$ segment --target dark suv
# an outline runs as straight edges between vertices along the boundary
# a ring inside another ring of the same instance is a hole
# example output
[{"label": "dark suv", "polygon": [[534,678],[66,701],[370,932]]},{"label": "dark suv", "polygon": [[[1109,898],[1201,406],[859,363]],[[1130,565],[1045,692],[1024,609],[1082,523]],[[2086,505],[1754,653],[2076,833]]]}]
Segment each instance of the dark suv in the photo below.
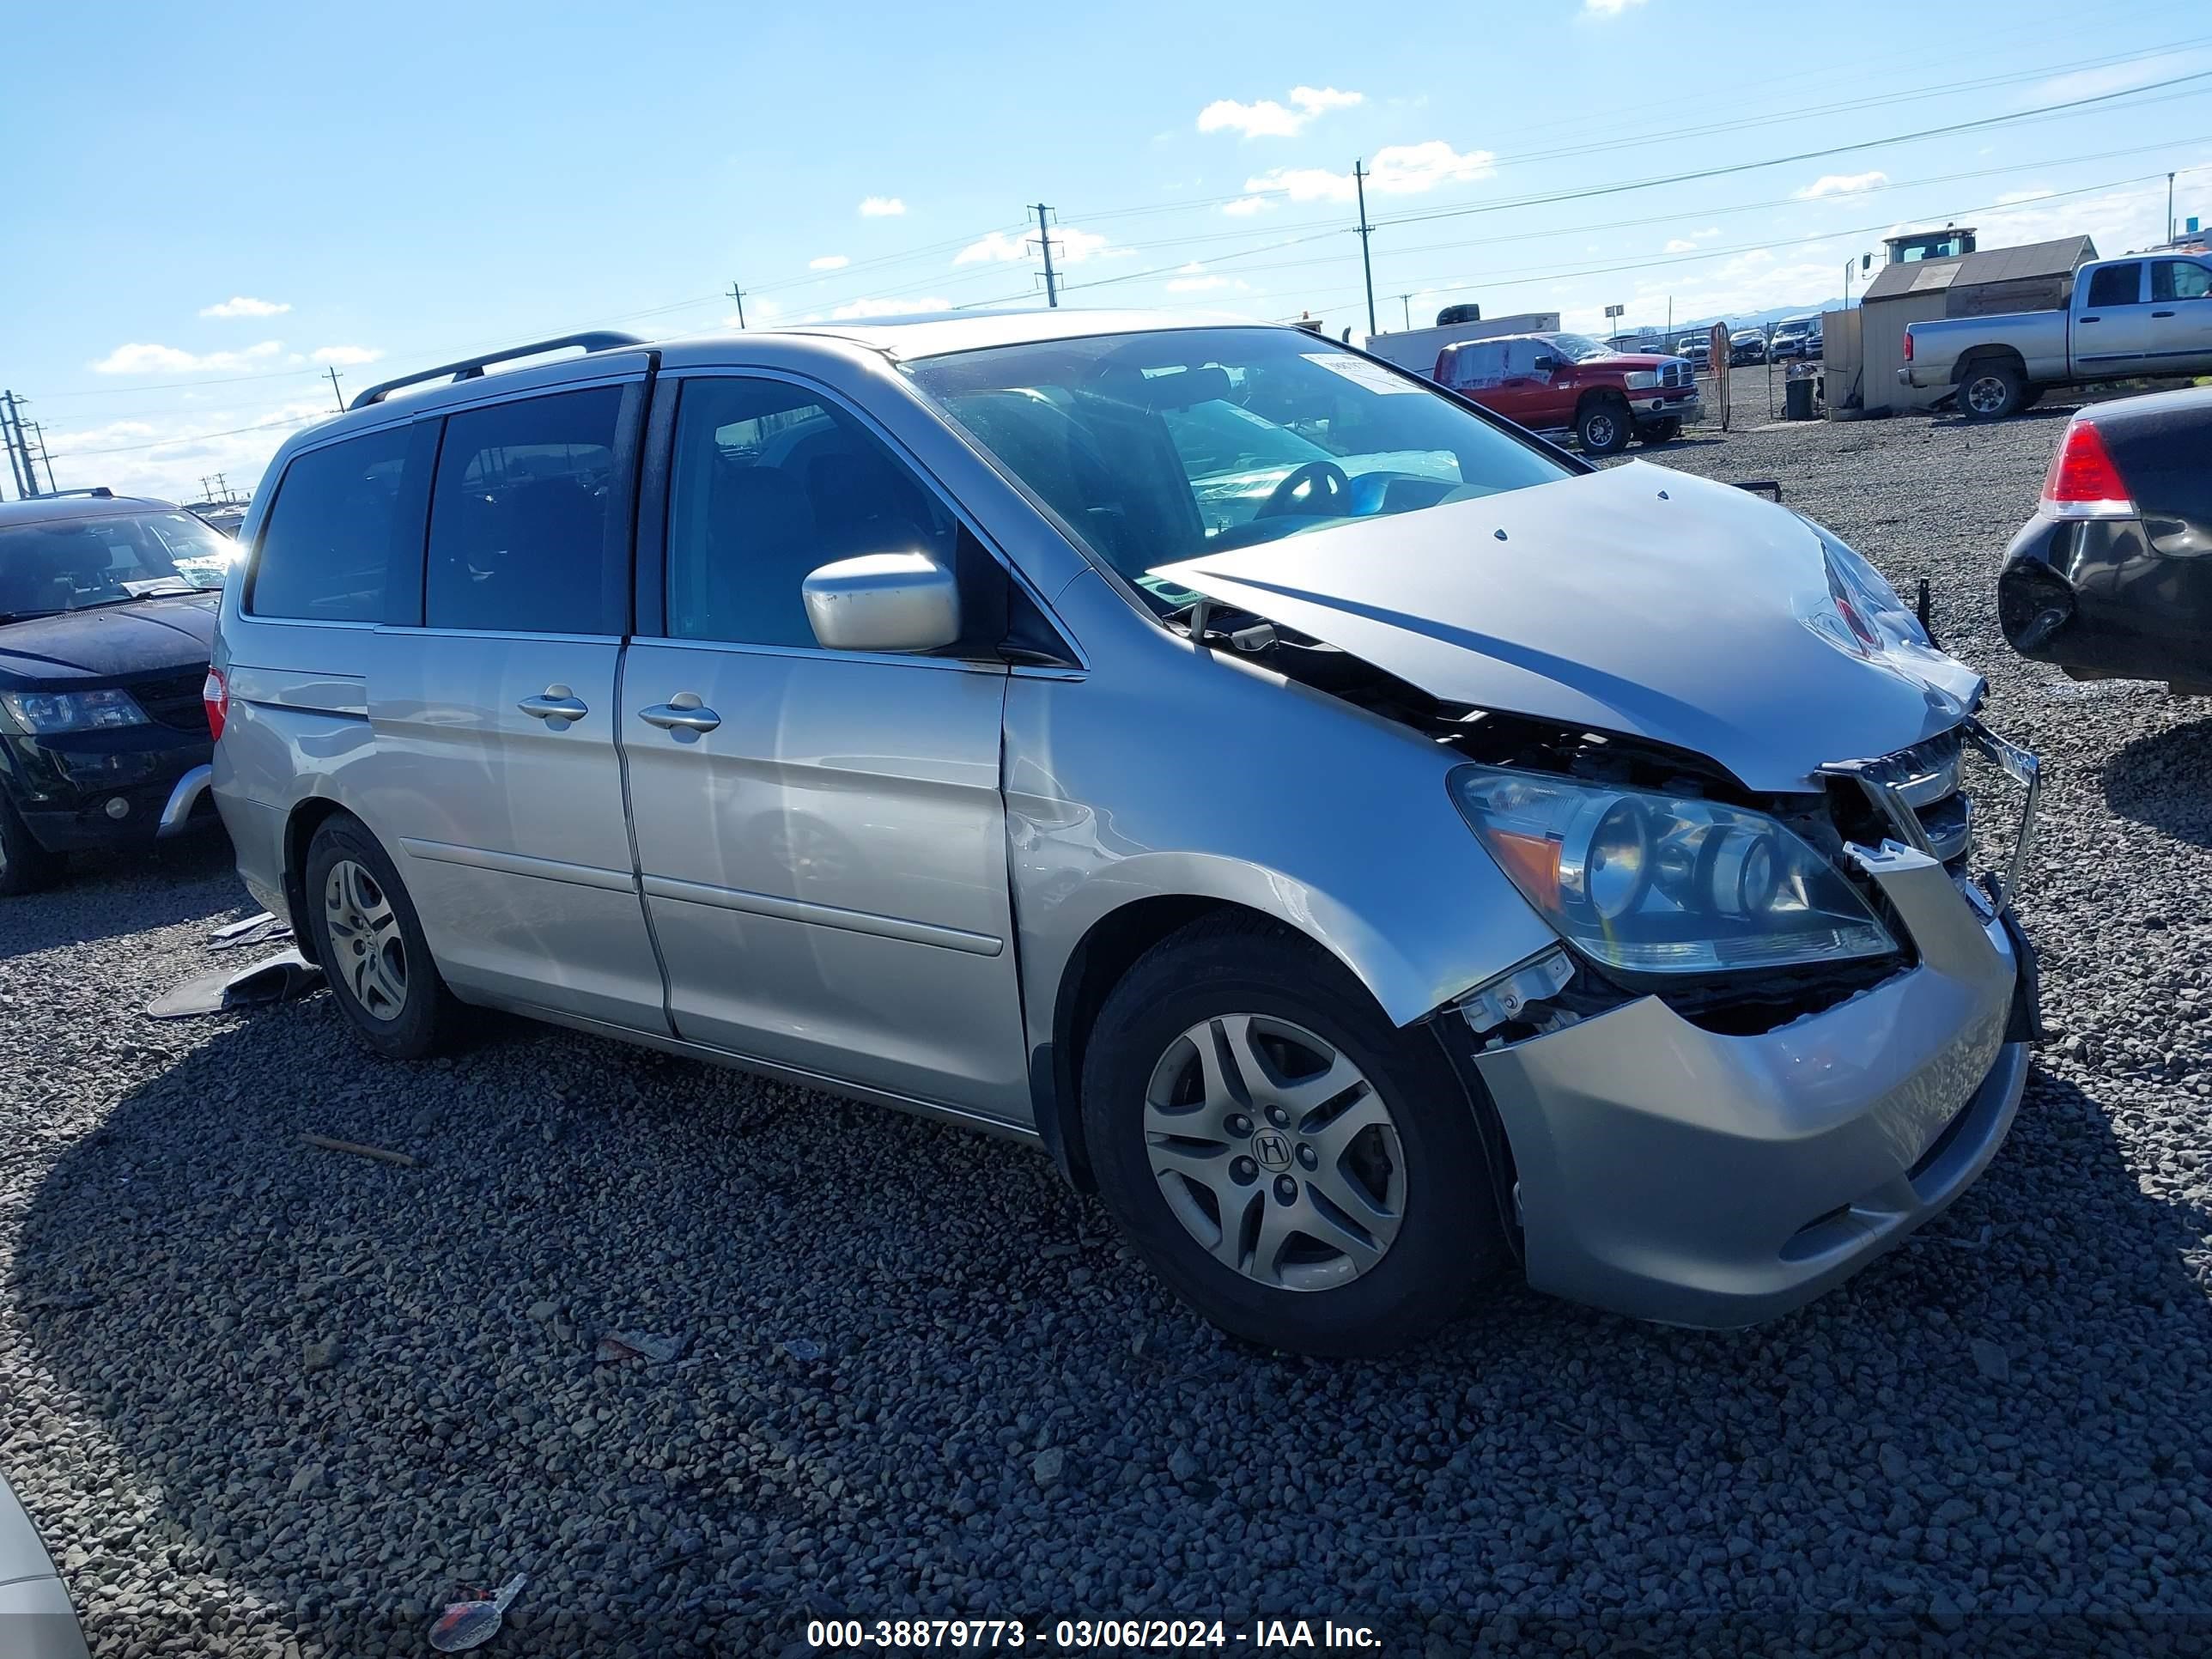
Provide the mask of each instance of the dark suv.
[{"label": "dark suv", "polygon": [[178,506],[97,489],[0,504],[0,896],[21,892],[54,877],[69,851],[140,843],[218,822],[206,789],[212,744],[203,697],[220,585],[235,552],[234,544]]}]

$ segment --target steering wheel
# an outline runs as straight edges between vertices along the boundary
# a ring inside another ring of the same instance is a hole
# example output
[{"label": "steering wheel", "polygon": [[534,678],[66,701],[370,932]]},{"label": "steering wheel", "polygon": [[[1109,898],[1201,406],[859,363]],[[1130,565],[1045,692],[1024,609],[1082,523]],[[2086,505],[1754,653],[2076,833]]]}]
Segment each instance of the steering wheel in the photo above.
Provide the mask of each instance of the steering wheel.
[{"label": "steering wheel", "polygon": [[1319,459],[1300,465],[1281,479],[1253,517],[1259,520],[1296,514],[1316,516],[1341,516],[1350,511],[1351,480],[1346,471],[1333,460]]}]

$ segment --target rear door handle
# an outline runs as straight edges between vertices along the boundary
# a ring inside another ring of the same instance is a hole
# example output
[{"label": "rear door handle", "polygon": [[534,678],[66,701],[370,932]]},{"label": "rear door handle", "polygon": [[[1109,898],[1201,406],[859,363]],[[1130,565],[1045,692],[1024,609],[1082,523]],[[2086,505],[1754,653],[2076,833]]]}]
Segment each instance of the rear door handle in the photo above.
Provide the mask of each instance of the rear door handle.
[{"label": "rear door handle", "polygon": [[2154,310],[2150,313],[2152,317],[2163,319],[2171,318],[2175,314],[2172,310]]},{"label": "rear door handle", "polygon": [[2100,321],[2100,317],[2095,315],[2084,315],[2078,319],[2081,324],[2090,324]]},{"label": "rear door handle", "polygon": [[542,695],[522,699],[516,704],[520,711],[545,721],[553,731],[563,730],[570,724],[583,718],[588,712],[587,706],[576,697],[568,685],[557,683],[548,686]]},{"label": "rear door handle", "polygon": [[639,717],[656,727],[696,736],[716,730],[720,723],[719,714],[707,708],[696,692],[680,692],[667,702],[641,709]]}]

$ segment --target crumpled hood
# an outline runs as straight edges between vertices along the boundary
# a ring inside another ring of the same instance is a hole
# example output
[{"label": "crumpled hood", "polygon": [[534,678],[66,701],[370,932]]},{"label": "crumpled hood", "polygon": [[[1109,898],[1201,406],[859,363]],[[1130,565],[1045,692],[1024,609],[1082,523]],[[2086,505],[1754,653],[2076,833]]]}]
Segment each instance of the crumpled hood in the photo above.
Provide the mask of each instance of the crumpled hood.
[{"label": "crumpled hood", "polygon": [[220,596],[212,590],[32,618],[0,627],[0,685],[57,687],[79,682],[97,682],[165,670],[180,672],[208,665]]},{"label": "crumpled hood", "polygon": [[1709,757],[1753,791],[1781,793],[1814,788],[1821,764],[1886,755],[1954,726],[1980,698],[1982,678],[1883,618],[1879,649],[1861,645],[1837,611],[1820,537],[1805,520],[1744,491],[1640,462],[1486,498],[1347,524],[1164,566],[1157,575],[1332,644],[1442,700],[1652,739]]}]

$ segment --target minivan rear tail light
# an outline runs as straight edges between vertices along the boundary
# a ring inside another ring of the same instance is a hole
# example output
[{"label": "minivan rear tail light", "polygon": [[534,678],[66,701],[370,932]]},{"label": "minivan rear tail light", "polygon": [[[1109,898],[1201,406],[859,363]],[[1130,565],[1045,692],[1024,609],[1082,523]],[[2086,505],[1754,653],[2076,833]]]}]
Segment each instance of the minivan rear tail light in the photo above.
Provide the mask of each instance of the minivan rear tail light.
[{"label": "minivan rear tail light", "polygon": [[212,739],[221,740],[227,720],[229,690],[226,678],[221,671],[210,667],[203,685],[203,699]]},{"label": "minivan rear tail light", "polygon": [[2138,513],[2119,471],[2094,423],[2077,417],[2069,422],[2049,467],[2039,510],[2047,517],[2082,520],[2133,519]]}]

